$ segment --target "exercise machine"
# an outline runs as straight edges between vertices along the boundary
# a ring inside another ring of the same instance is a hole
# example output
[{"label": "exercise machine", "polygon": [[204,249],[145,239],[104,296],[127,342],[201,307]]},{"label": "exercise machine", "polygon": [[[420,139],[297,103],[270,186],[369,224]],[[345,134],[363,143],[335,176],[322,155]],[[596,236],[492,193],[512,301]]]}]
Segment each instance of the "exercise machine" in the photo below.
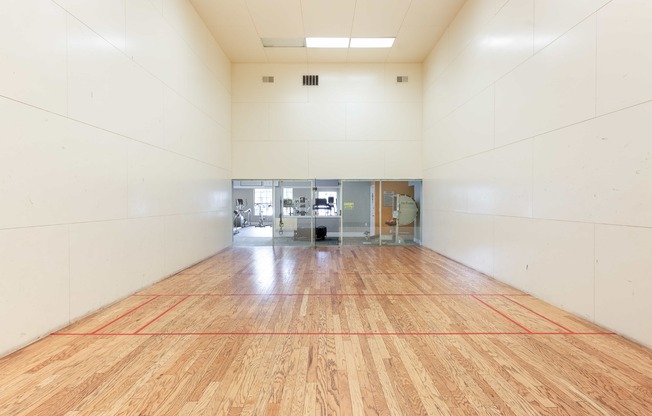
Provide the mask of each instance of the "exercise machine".
[{"label": "exercise machine", "polygon": [[[232,212],[234,213],[233,226],[235,228],[243,228],[249,226],[250,224],[251,208],[247,208],[247,201],[240,198],[235,199],[235,210]],[[245,215],[247,216],[245,219]]]},{"label": "exercise machine", "polygon": [[271,225],[267,225],[263,222],[265,221],[265,217],[264,213],[267,208],[271,207],[271,204],[267,204],[260,203],[256,204],[255,204],[258,210],[259,214],[259,219],[258,224],[255,225],[255,227],[259,227],[262,228]]},{"label": "exercise machine", "polygon": [[295,215],[304,216],[308,215],[310,211],[310,206],[307,198],[302,196],[299,199],[295,200]]},{"label": "exercise machine", "polygon": [[392,219],[385,222],[387,225],[394,226],[394,243],[403,243],[400,238],[399,227],[409,225],[413,223],[416,220],[419,209],[414,199],[408,195],[396,194],[393,196],[392,207]]}]

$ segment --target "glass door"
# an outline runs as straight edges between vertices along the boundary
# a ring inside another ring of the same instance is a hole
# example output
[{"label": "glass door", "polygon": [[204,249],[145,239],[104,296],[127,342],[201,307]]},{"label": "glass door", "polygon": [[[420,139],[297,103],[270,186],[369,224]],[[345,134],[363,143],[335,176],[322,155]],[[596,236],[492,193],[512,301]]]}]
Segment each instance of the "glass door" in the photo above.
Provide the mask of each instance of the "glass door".
[{"label": "glass door", "polygon": [[377,205],[376,201],[379,187],[379,181],[361,180],[342,180],[342,207],[341,211],[342,219],[342,245],[380,245],[380,227],[378,222],[379,218],[377,214]]},{"label": "glass door", "polygon": [[315,246],[339,246],[341,242],[341,187],[340,180],[332,180],[316,179],[315,182],[313,206],[313,212],[315,219]]},{"label": "glass door", "polygon": [[273,244],[281,246],[313,246],[315,239],[315,227],[313,203],[313,192],[314,182],[310,180],[279,180],[274,182],[274,210],[275,214],[273,228]]},{"label": "glass door", "polygon": [[381,218],[381,243],[384,245],[419,245],[421,237],[420,232],[420,213],[419,209],[421,196],[421,181],[415,181],[400,180],[396,181],[382,181],[380,188],[382,196],[379,206]]},{"label": "glass door", "polygon": [[273,180],[232,180],[232,186],[233,246],[272,246],[273,235],[272,226],[276,210],[273,209]]}]

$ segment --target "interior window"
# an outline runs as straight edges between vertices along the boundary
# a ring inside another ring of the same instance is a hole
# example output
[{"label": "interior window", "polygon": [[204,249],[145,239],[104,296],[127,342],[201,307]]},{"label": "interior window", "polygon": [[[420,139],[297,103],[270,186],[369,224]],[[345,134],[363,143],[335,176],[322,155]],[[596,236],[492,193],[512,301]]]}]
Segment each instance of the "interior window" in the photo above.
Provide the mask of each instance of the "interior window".
[{"label": "interior window", "polygon": [[272,215],[272,189],[254,189],[254,202],[255,206],[254,211],[254,215],[260,215],[261,211],[259,210],[263,209],[263,215]]}]

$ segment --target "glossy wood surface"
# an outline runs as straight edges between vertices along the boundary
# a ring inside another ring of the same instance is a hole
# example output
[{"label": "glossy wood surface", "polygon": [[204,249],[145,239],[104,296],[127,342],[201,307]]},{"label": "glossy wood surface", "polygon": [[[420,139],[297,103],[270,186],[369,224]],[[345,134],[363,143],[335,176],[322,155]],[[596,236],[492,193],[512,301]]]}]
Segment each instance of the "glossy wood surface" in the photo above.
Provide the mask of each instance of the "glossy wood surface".
[{"label": "glossy wood surface", "polygon": [[34,344],[0,360],[0,415],[11,415],[385,415],[652,415],[652,351],[420,247],[260,248],[232,248],[98,312]]}]

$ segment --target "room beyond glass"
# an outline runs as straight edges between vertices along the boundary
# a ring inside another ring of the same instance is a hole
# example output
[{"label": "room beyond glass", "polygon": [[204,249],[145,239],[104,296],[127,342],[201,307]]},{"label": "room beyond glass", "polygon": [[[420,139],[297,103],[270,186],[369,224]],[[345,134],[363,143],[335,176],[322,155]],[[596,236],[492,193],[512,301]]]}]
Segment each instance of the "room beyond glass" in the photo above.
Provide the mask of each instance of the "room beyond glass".
[{"label": "room beyond glass", "polygon": [[400,180],[283,179],[273,180],[241,179],[232,181],[233,246],[307,246],[378,245],[421,245],[421,180]]}]

